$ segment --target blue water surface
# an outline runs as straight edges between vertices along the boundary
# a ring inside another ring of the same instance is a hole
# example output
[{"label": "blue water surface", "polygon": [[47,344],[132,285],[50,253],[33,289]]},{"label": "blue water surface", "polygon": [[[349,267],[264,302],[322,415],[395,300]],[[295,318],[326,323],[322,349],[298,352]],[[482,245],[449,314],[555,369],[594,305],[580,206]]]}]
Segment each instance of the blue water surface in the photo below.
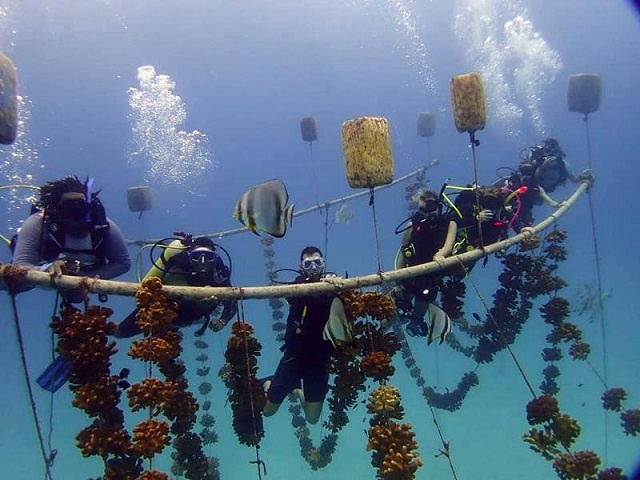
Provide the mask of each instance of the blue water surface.
[{"label": "blue water surface", "polygon": [[[0,147],[2,184],[39,184],[70,174],[93,177],[109,213],[130,240],[163,238],[178,230],[199,234],[220,232],[241,226],[230,216],[237,198],[252,185],[277,177],[284,181],[297,210],[356,192],[346,182],[340,130],[343,121],[364,115],[387,117],[391,126],[396,177],[410,173],[435,158],[441,161],[426,176],[436,190],[448,179],[456,185],[473,181],[474,170],[468,135],[455,131],[448,84],[452,76],[477,70],[484,78],[489,117],[475,153],[480,183],[492,183],[500,166],[517,166],[521,150],[549,136],[557,138],[576,172],[592,165],[597,179],[591,192],[604,300],[605,344],[600,316],[589,312],[571,317],[593,349],[588,364],[566,356],[560,363],[560,409],[578,420],[583,430],[575,448],[598,452],[604,467],[618,466],[630,475],[640,456],[639,438],[625,435],[616,412],[605,413],[601,403],[603,356],[606,351],[608,386],[627,389],[626,409],[640,408],[640,332],[637,239],[640,235],[638,211],[638,89],[639,17],[631,2],[586,0],[446,0],[246,1],[0,0],[0,49],[13,60],[18,72],[21,120],[19,137],[14,145]],[[434,410],[459,480],[556,479],[552,466],[520,438],[529,430],[524,406],[532,397],[510,354],[502,350],[492,363],[477,368],[479,382],[456,412]],[[300,248],[313,243],[326,250],[329,270],[354,276],[391,268],[399,240],[393,230],[407,215],[404,184],[376,194],[376,224],[366,196],[348,203],[354,215],[349,225],[333,222],[336,208],[297,217],[285,237],[274,242],[276,268],[296,268]],[[51,469],[53,479],[94,479],[104,472],[101,459],[81,457],[74,436],[92,420],[71,405],[72,395],[65,387],[52,397],[35,385],[35,379],[52,359],[50,323],[56,293],[38,289],[17,296],[25,357],[35,393],[35,406],[46,447],[59,452]],[[1,478],[36,479],[45,476],[8,295],[0,295],[0,375],[3,380],[0,431]],[[369,417],[363,403],[357,403],[328,467],[314,472],[302,458],[286,403],[276,417],[265,419],[266,434],[259,452],[267,467],[269,480],[300,478],[376,478],[365,434]],[[221,478],[258,479],[255,449],[239,444],[232,428],[226,388],[215,374],[223,364],[228,328],[219,334],[208,333],[212,411],[221,440],[204,450],[219,459]],[[429,408],[398,353],[391,383],[400,387],[406,422],[412,423],[424,465],[416,474],[417,479],[454,478]],[[597,292],[596,261],[589,203],[585,195],[559,222],[568,232],[569,257],[558,273],[569,282],[562,294],[576,303],[585,289]],[[423,338],[409,341],[427,384],[441,392],[454,389],[461,376],[477,365],[445,345],[428,347]],[[249,286],[266,285],[264,248],[257,236],[245,233],[218,239],[234,258],[233,284]],[[512,349],[535,389],[542,380],[542,349],[549,329],[535,310]],[[272,374],[280,357],[267,300],[244,302],[244,313],[263,345],[259,375]],[[568,76],[578,73],[599,73],[603,86],[600,109],[589,116],[589,132],[581,114],[567,111]],[[486,268],[476,267],[468,286],[466,313],[484,313],[481,300],[491,303],[501,265],[493,257]],[[1,190],[1,234],[11,236],[29,212],[28,191]],[[140,217],[126,206],[127,187],[147,184],[153,192],[153,209]],[[144,377],[144,367],[125,356],[129,343],[122,341],[112,369],[131,368],[133,381]],[[423,110],[436,114],[436,135],[428,139],[416,136],[416,117]],[[185,330],[184,358],[194,390],[198,384],[192,330]],[[320,138],[311,147],[301,139],[299,121],[308,115],[317,118]],[[133,299],[109,297],[117,322],[133,309]],[[327,432],[319,425],[309,427],[316,447]],[[168,451],[153,466],[168,473],[171,464]],[[569,184],[553,194],[565,200],[574,189]],[[551,209],[540,206],[533,214],[541,220]],[[136,281],[134,268],[120,279]],[[127,425],[131,427],[143,417],[130,415]],[[7,249],[0,252],[2,263],[11,260]]]}]

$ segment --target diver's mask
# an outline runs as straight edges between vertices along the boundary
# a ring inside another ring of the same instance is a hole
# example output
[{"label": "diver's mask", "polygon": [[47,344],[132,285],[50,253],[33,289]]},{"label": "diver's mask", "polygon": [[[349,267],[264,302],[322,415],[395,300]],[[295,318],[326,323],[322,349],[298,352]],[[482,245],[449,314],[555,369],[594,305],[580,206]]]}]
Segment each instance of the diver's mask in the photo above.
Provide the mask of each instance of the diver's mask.
[{"label": "diver's mask", "polygon": [[303,259],[301,263],[301,271],[309,278],[319,278],[324,272],[325,267],[325,263],[323,257],[318,255],[315,255],[310,257]]},{"label": "diver's mask", "polygon": [[219,261],[219,256],[212,250],[206,247],[198,247],[188,251],[189,267],[191,274],[198,277],[205,277],[210,278],[217,284],[223,284],[228,278],[226,271],[219,271],[218,267]]},{"label": "diver's mask", "polygon": [[81,198],[66,199],[58,206],[58,217],[59,221],[64,227],[66,232],[72,235],[77,235],[86,231],[87,227],[90,223],[90,204],[85,200]]}]

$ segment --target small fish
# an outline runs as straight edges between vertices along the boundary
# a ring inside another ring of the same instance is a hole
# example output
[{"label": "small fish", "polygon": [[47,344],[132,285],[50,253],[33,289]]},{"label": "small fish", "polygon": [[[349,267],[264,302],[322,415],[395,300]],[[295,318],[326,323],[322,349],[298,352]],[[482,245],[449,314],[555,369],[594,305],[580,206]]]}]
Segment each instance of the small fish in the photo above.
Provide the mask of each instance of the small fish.
[{"label": "small fish", "polygon": [[451,321],[448,315],[439,307],[430,303],[428,308],[430,321],[429,331],[427,339],[428,346],[438,337],[440,345],[445,341],[446,337],[451,330]]},{"label": "small fish", "polygon": [[288,198],[288,192],[283,182],[277,178],[257,185],[246,192],[238,199],[233,212],[233,217],[239,221],[251,231],[257,235],[261,231],[278,238],[283,237],[286,232],[286,224],[292,225],[293,210],[294,204],[287,206]]},{"label": "small fish", "polygon": [[481,321],[481,319],[479,315],[480,314],[478,314],[474,312],[473,314],[472,312],[473,317],[478,321]]},{"label": "small fish", "polygon": [[353,213],[350,207],[347,203],[343,203],[337,211],[335,212],[334,223],[346,225],[350,224],[353,217]]}]

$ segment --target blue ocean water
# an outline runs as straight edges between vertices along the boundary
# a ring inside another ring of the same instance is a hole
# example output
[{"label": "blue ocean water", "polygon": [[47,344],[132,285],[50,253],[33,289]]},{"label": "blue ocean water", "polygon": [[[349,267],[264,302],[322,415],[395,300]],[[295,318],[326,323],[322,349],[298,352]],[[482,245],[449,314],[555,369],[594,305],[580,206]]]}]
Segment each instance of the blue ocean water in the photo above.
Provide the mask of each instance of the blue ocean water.
[{"label": "blue ocean water", "polygon": [[[638,285],[639,260],[634,241],[640,232],[636,207],[639,96],[637,91],[639,23],[632,2],[565,1],[467,0],[369,0],[280,2],[71,0],[57,4],[40,0],[0,0],[0,47],[18,69],[21,118],[19,137],[14,145],[0,147],[2,184],[39,184],[70,174],[93,177],[109,214],[131,240],[162,238],[179,229],[201,235],[239,227],[230,214],[238,197],[252,185],[273,178],[283,179],[297,210],[353,193],[346,182],[340,132],[343,121],[363,115],[385,116],[391,124],[396,176],[408,174],[436,157],[441,162],[426,175],[434,189],[448,179],[459,185],[474,179],[468,136],[457,133],[453,124],[448,84],[452,76],[478,70],[484,77],[489,116],[476,153],[480,183],[492,183],[500,166],[516,166],[521,150],[551,136],[558,139],[575,171],[588,167],[588,139],[597,180],[592,195],[605,309],[606,345],[602,343],[600,319],[585,314],[572,317],[592,347],[591,364],[600,373],[606,349],[609,386],[627,389],[626,409],[640,408]],[[520,439],[528,430],[525,407],[531,396],[511,357],[503,350],[492,363],[477,368],[479,382],[456,412],[434,410],[458,478],[484,480],[556,478],[552,466]],[[378,248],[367,196],[349,203],[354,219],[348,225],[332,222],[335,206],[326,220],[319,212],[297,217],[285,237],[274,242],[276,268],[295,268],[301,248],[311,243],[327,249],[328,269],[352,276],[378,271],[378,255],[385,269],[391,268],[399,240],[393,229],[407,216],[403,185],[376,194]],[[44,472],[8,297],[0,295],[0,374],[4,380],[0,440],[2,478],[41,478]],[[366,446],[367,411],[359,402],[341,434],[330,466],[314,472],[304,460],[285,404],[277,416],[265,420],[266,434],[259,449],[270,479],[309,478],[376,478]],[[617,413],[602,411],[603,386],[589,364],[566,357],[560,363],[560,407],[583,426],[576,448],[592,450],[629,474],[640,457],[638,438],[624,435]],[[92,479],[102,474],[102,460],[80,456],[74,436],[91,421],[71,405],[72,395],[64,388],[51,397],[34,386],[37,413],[47,446],[58,451],[51,473],[55,479]],[[425,400],[398,353],[393,383],[401,389],[406,421],[412,423],[424,465],[415,475],[418,479],[455,477],[445,457],[437,455],[443,446]],[[568,233],[569,257],[559,272],[567,281],[566,296],[575,301],[597,280],[589,203],[584,195],[559,223]],[[32,382],[51,360],[50,322],[55,293],[35,289],[17,298],[26,357]],[[239,444],[232,429],[226,387],[212,374],[212,409],[220,439],[205,452],[219,458],[221,478],[257,478],[254,449]],[[423,339],[409,340],[427,383],[441,392],[454,389],[462,375],[477,365],[445,345],[427,347]],[[234,259],[233,284],[248,286],[267,284],[261,239],[246,233],[219,239]],[[535,387],[540,384],[547,325],[534,314],[511,349]],[[589,138],[581,115],[567,111],[567,82],[573,73],[596,73],[602,76],[603,92],[599,111],[589,116]],[[259,374],[272,374],[280,357],[267,301],[245,301],[245,319],[254,325],[263,347]],[[11,235],[28,213],[28,191],[0,191],[1,233]],[[126,188],[144,184],[152,189],[154,206],[140,218],[127,209]],[[483,299],[492,300],[500,264],[493,258],[485,269],[477,267],[471,276]],[[212,373],[223,365],[227,331],[206,335]],[[416,136],[416,117],[422,110],[436,113],[436,135],[428,140]],[[301,140],[299,122],[305,116],[317,117],[320,137],[311,147]],[[128,342],[121,343],[112,369],[131,368],[133,377],[142,378],[145,369],[126,357]],[[195,390],[198,382],[191,331],[186,330],[184,358]],[[131,298],[109,297],[117,321],[134,308]],[[483,312],[480,298],[469,285],[466,312]],[[327,432],[319,425],[310,428],[316,447]],[[169,454],[156,461],[153,467],[169,472]],[[553,195],[562,200],[572,193],[570,184]],[[541,207],[533,213],[539,220],[551,211]],[[0,253],[0,261],[10,261],[8,248]],[[135,281],[134,270],[120,279]],[[130,427],[141,418],[130,416]]]}]

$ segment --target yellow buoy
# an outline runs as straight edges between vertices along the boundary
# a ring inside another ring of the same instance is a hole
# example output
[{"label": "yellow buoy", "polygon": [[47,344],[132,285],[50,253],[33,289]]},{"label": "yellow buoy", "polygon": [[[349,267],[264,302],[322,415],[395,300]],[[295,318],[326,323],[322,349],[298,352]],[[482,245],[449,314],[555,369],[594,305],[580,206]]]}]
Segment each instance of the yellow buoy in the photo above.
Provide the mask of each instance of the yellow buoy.
[{"label": "yellow buoy", "polygon": [[436,123],[435,118],[435,114],[430,112],[421,112],[418,114],[417,125],[417,130],[418,136],[423,137],[430,137],[434,136],[435,132]]},{"label": "yellow buoy", "polygon": [[460,133],[467,132],[471,133],[483,129],[486,123],[486,104],[483,83],[480,74],[474,72],[452,77],[450,85],[453,115],[456,128]]},{"label": "yellow buoy", "polygon": [[12,62],[7,56],[0,52],[0,144],[11,144],[15,141],[17,134],[18,121],[17,104],[17,79],[15,67]]},{"label": "yellow buoy", "polygon": [[386,118],[380,117],[360,117],[342,123],[342,144],[348,183],[351,188],[370,188],[391,183],[393,179],[394,171],[393,156],[391,144],[390,127]]},{"label": "yellow buoy", "polygon": [[582,113],[586,115],[597,111],[600,103],[601,89],[601,77],[596,74],[574,74],[569,77],[568,91],[567,98],[569,111],[574,112]]}]

